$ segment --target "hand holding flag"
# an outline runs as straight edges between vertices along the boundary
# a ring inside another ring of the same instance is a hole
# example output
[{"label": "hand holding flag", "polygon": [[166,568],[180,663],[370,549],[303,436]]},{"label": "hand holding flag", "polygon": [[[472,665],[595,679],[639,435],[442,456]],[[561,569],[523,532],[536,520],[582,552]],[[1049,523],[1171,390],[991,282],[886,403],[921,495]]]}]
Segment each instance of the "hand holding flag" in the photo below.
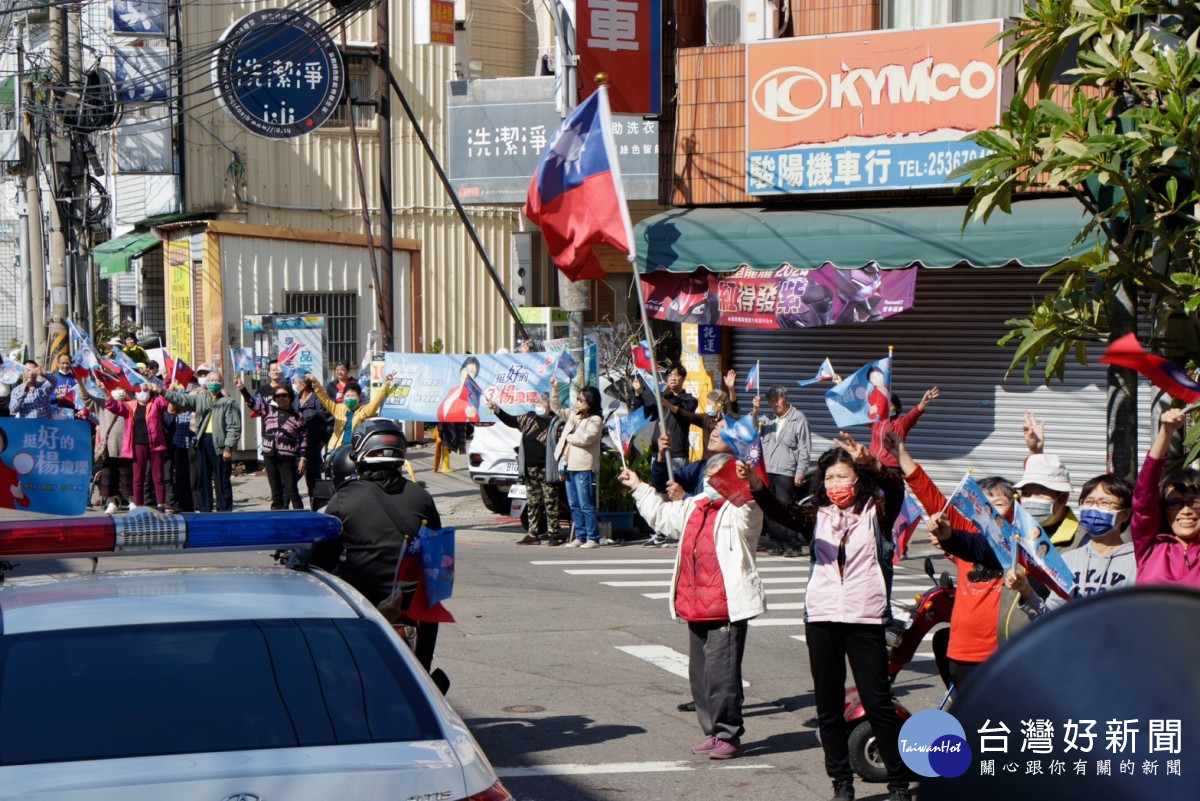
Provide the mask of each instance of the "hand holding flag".
[{"label": "hand holding flag", "polygon": [[1014,506],[1014,517],[1013,524],[1019,535],[1019,548],[1018,556],[1026,571],[1064,599],[1069,599],[1076,583],[1073,571],[1068,566],[1040,525],[1033,519],[1019,502]]},{"label": "hand holding flag", "polygon": [[813,378],[804,380],[797,380],[798,386],[808,386],[812,384],[827,380],[832,380],[836,374],[829,358],[826,358],[819,367],[817,373]]},{"label": "hand holding flag", "polygon": [[757,395],[759,387],[759,381],[760,367],[759,362],[756,361],[755,365],[747,374],[745,385],[745,392],[754,391]]},{"label": "hand holding flag", "polygon": [[766,485],[770,483],[766,472],[761,438],[752,415],[747,415],[739,419],[726,415],[725,419],[726,425],[719,435],[733,450],[737,460],[745,462],[753,468]]},{"label": "hand holding flag", "polygon": [[1002,568],[1006,571],[1011,569],[1016,560],[1018,534],[1016,530],[994,506],[972,476],[968,473],[951,496],[948,506],[958,511],[974,523],[979,532],[986,537]]},{"label": "hand holding flag", "polygon": [[649,345],[645,340],[641,340],[630,348],[633,364],[636,370],[649,372],[653,370]]},{"label": "hand holding flag", "polygon": [[231,365],[234,372],[241,373],[247,373],[254,372],[254,358],[252,348],[247,347],[243,348],[234,348],[230,347]]},{"label": "hand holding flag", "polygon": [[837,426],[841,428],[888,419],[890,411],[891,356],[869,363],[828,391],[825,396],[827,406]]}]

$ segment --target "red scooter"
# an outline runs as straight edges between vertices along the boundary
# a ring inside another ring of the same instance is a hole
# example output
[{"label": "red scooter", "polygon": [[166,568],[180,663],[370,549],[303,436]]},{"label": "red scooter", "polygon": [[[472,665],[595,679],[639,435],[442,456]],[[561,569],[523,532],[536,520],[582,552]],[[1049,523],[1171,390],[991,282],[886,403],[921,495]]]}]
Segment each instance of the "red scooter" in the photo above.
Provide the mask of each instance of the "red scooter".
[{"label": "red scooter", "polygon": [[[925,572],[935,584],[918,597],[911,607],[905,607],[911,616],[908,621],[895,617],[886,632],[889,654],[889,682],[893,683],[900,670],[912,660],[917,648],[931,629],[941,623],[949,623],[954,604],[955,588],[953,580],[946,571],[935,579],[932,558],[926,557],[924,562]],[[868,782],[886,782],[887,772],[876,746],[874,734],[856,688],[852,687],[846,693],[844,717],[851,732],[849,738],[849,759],[856,774]],[[950,684],[946,652],[950,630],[944,629],[934,634],[932,646],[940,674],[948,689]],[[893,696],[894,707],[901,721],[907,720],[912,714]]]}]

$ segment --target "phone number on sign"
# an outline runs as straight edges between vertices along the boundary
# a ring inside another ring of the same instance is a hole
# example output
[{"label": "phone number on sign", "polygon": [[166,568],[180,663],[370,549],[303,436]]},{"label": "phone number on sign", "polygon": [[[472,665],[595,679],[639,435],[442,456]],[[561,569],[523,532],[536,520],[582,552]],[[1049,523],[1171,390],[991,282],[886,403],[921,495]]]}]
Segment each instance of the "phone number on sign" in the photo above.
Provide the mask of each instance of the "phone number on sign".
[{"label": "phone number on sign", "polygon": [[948,150],[932,152],[921,158],[903,159],[897,160],[897,168],[900,176],[907,178],[917,178],[933,176],[948,176],[955,170],[974,159],[982,158],[988,155],[990,151],[974,148]]}]

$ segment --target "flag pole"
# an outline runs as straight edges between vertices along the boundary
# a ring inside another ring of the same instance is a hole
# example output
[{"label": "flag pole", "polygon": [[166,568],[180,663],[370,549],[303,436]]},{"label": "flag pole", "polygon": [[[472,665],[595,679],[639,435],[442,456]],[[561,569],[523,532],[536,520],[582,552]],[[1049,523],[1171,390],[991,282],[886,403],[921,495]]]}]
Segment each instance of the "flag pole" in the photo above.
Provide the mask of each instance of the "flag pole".
[{"label": "flag pole", "polygon": [[[639,310],[648,347],[651,370],[654,377],[651,388],[654,395],[659,419],[661,435],[667,436],[667,431],[660,390],[658,386],[658,370],[655,352],[654,342],[644,298],[643,286],[638,266],[635,262],[632,266],[635,286],[637,291]],[[668,457],[665,461],[669,481],[674,481],[673,467],[669,452]],[[630,257],[631,262],[636,261],[636,255],[631,252]]]},{"label": "flag pole", "polygon": [[760,365],[760,361],[756,360],[755,376],[756,376],[755,384],[756,398],[760,397],[761,378]]}]

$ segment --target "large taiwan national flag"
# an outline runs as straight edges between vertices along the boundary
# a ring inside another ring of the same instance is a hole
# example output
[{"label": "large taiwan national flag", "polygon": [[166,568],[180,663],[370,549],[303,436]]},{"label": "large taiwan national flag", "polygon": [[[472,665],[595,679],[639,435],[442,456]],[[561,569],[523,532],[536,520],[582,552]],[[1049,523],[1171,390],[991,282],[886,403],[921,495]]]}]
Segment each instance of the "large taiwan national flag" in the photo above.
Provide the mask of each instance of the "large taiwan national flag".
[{"label": "large taiwan national flag", "polygon": [[1151,383],[1173,396],[1189,404],[1200,403],[1200,385],[1182,368],[1164,357],[1146,352],[1137,339],[1136,335],[1131,333],[1124,336],[1109,344],[1103,357],[1098,360],[1102,363],[1111,364],[1132,369],[1149,379]]},{"label": "large taiwan national flag", "polygon": [[541,158],[529,188],[523,212],[531,221],[540,226],[553,262],[572,280],[603,279],[607,274],[593,251],[597,244],[607,244],[625,253],[631,253],[634,240],[611,130],[611,117],[606,86],[602,86],[565,118]]}]

